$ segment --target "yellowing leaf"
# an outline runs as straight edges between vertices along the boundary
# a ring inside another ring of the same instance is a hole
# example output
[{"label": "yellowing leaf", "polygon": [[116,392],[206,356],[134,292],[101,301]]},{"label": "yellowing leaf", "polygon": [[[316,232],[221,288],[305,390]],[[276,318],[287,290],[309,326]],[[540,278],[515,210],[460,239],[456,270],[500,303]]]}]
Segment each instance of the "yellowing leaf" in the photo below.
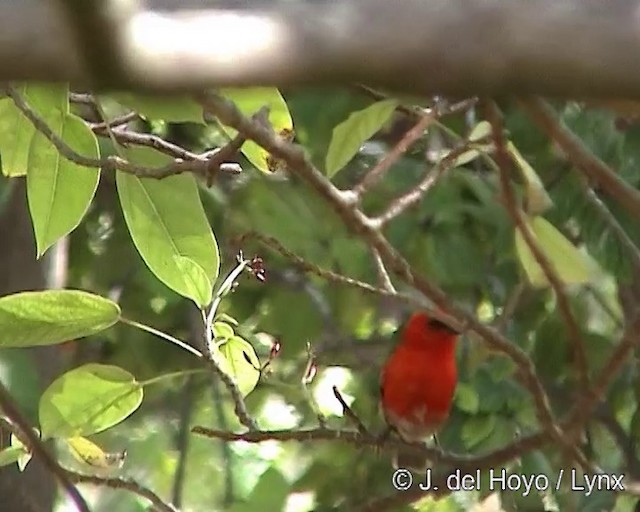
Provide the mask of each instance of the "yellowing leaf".
[{"label": "yellowing leaf", "polygon": [[[589,282],[593,274],[598,269],[597,265],[586,252],[578,249],[570,242],[551,224],[542,217],[534,217],[527,220],[529,226],[539,246],[562,281],[568,284],[577,284]],[[521,232],[516,228],[515,237],[516,252],[527,277],[533,287],[545,287],[549,286],[548,280],[523,237]]]},{"label": "yellowing leaf", "polygon": [[101,447],[84,437],[74,437],[65,439],[72,455],[80,462],[97,469],[119,469],[123,465],[126,455],[126,451],[111,453],[104,452]]},{"label": "yellowing leaf", "polygon": [[525,182],[525,186],[527,213],[533,215],[537,215],[542,213],[551,207],[553,203],[539,177],[533,168],[524,158],[512,142],[510,140],[507,145],[507,150],[511,155],[522,175]]},{"label": "yellowing leaf", "polygon": [[[219,93],[226,98],[234,102],[240,111],[247,116],[251,116],[259,112],[261,108],[265,107],[269,109],[268,119],[274,131],[288,139],[293,130],[293,122],[286,103],[277,88],[267,87],[249,87],[247,88],[232,88],[220,89]],[[246,141],[241,148],[242,152],[252,164],[262,172],[271,172],[270,163],[273,167],[273,161],[268,152],[252,141]],[[225,132],[231,137],[235,137],[237,131],[224,125]]]}]

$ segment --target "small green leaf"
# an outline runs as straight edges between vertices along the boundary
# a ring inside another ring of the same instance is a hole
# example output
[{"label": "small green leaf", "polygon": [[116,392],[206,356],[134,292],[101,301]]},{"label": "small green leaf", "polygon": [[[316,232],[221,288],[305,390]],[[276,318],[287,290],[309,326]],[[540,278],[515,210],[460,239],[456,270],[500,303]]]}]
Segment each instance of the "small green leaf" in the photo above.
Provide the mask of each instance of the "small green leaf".
[{"label": "small green leaf", "polygon": [[189,295],[200,309],[204,309],[212,301],[213,287],[212,281],[209,277],[204,269],[195,261],[187,257],[179,255],[174,255],[176,266],[181,269],[182,275],[188,290],[189,290]]},{"label": "small green leaf", "polygon": [[[15,463],[24,455],[28,453],[25,447],[18,446],[12,446],[5,448],[0,451],[0,467],[9,465]],[[13,441],[13,434],[12,439]]]},{"label": "small green leaf", "polygon": [[490,136],[492,132],[491,124],[487,121],[483,120],[476,124],[471,131],[467,137],[468,141],[472,142],[476,142],[480,140],[484,139]]},{"label": "small green leaf", "polygon": [[103,431],[121,422],[138,408],[143,398],[143,388],[129,372],[116,366],[96,364],[88,364],[63,374],[44,391],[39,404],[39,419],[43,438],[60,437],[65,438],[88,435]]},{"label": "small green leaf", "polygon": [[[268,120],[276,133],[292,132],[293,128],[293,122],[287,105],[277,88],[267,87],[250,87],[248,88],[230,88],[220,89],[219,93],[226,98],[234,102],[238,109],[247,116],[252,116],[266,106],[269,110]],[[240,150],[252,164],[262,172],[269,172],[269,153],[252,141],[246,141]],[[237,131],[227,126],[223,126],[226,133],[231,137],[235,137]]]},{"label": "small green leaf", "polygon": [[464,382],[460,382],[457,386],[455,396],[455,402],[457,407],[462,411],[472,415],[478,413],[479,403],[479,396],[476,390],[470,385]]},{"label": "small green leaf", "polygon": [[[19,450],[21,452],[16,460],[19,471],[22,473],[32,458],[32,454],[26,447],[18,437],[12,432],[10,440],[11,449]],[[40,436],[40,431],[35,428],[33,429],[38,438]]]},{"label": "small green leaf", "polygon": [[107,453],[101,447],[84,437],[79,436],[66,439],[66,442],[72,455],[80,462],[96,469],[107,469],[107,470],[120,468],[124,462],[125,456],[125,452]]},{"label": "small green leaf", "polygon": [[175,123],[190,122],[204,124],[202,107],[195,101],[187,97],[133,94],[129,93],[118,93],[109,95],[121,104],[133,110],[145,118],[152,120],[160,119]]},{"label": "small green leaf", "polygon": [[98,333],[114,324],[120,318],[120,309],[117,304],[105,298],[82,291],[74,290],[51,290],[38,292],[22,292],[0,298],[0,348],[23,347],[56,344]]},{"label": "small green leaf", "polygon": [[[567,284],[577,284],[590,282],[593,274],[598,271],[597,265],[586,252],[578,249],[570,242],[551,224],[542,217],[534,217],[525,220],[528,224],[539,246],[560,278]],[[516,228],[515,233],[515,243],[517,255],[530,283],[535,287],[547,287],[549,284],[544,272],[537,262],[534,256],[523,237],[520,230]]]},{"label": "small green leaf", "polygon": [[511,155],[521,172],[525,182],[525,186],[527,213],[534,215],[539,215],[551,207],[553,203],[539,177],[533,168],[524,158],[513,143],[510,140],[507,145],[507,150]]},{"label": "small green leaf", "polygon": [[[63,157],[60,153],[44,135],[39,132],[33,137],[29,150],[29,168],[27,174],[27,187],[29,206],[34,228],[37,246],[37,256],[39,257],[60,238],[66,235],[76,228],[85,214],[93,198],[99,179],[99,169],[81,166]],[[56,120],[50,119],[49,126],[56,133],[77,153],[97,160],[99,154],[97,139],[84,121],[73,115],[60,113]]]},{"label": "small green leaf", "polygon": [[496,416],[492,414],[487,415],[482,415],[474,416],[466,420],[462,428],[462,438],[466,448],[471,449],[487,438],[493,430],[496,423]]},{"label": "small green leaf", "polygon": [[213,331],[215,340],[220,340],[233,338],[235,334],[233,328],[227,323],[218,321],[213,324]]},{"label": "small green leaf", "polygon": [[223,371],[234,378],[241,393],[244,397],[251,392],[255,387],[258,381],[260,374],[259,370],[260,364],[259,360],[252,345],[241,337],[234,336],[221,345],[219,349],[221,365]]},{"label": "small green leaf", "polygon": [[398,104],[397,100],[385,100],[373,104],[362,110],[351,113],[347,119],[334,128],[326,157],[325,168],[327,176],[331,178],[346,165],[359,151],[363,143],[373,136],[390,118]]},{"label": "small green leaf", "polygon": [[[218,277],[220,263],[218,247],[205,213],[194,178],[190,175],[178,175],[160,180],[141,178],[117,171],[116,182],[121,205],[127,226],[137,250],[151,271],[168,287],[199,304],[208,296],[202,277],[191,265],[191,274],[185,278],[184,271],[184,260],[175,257],[186,257],[201,267],[211,283]],[[137,148],[127,151],[131,160],[144,165],[162,165],[166,158],[150,148]]]}]

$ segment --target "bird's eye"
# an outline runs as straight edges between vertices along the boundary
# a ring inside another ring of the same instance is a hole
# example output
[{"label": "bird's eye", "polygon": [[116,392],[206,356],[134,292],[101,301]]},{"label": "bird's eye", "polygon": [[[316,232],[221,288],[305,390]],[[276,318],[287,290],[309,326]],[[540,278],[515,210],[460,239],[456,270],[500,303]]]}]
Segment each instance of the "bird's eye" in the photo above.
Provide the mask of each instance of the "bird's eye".
[{"label": "bird's eye", "polygon": [[436,330],[443,331],[453,334],[459,334],[459,332],[451,327],[445,323],[435,318],[430,318],[428,321],[428,326]]}]

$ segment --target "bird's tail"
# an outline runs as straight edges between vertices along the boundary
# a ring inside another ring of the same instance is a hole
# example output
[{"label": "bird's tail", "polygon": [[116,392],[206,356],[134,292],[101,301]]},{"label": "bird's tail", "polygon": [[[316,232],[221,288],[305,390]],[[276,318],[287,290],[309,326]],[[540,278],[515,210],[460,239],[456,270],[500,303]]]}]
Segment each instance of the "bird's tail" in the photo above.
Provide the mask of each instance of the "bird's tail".
[{"label": "bird's tail", "polygon": [[[394,453],[392,457],[392,464],[394,469],[405,468],[419,473],[423,473],[431,467],[431,461],[426,457],[421,449],[423,445],[416,443],[411,445],[407,445]],[[434,435],[431,440],[426,443],[427,446],[436,447],[438,446],[437,440]]]}]

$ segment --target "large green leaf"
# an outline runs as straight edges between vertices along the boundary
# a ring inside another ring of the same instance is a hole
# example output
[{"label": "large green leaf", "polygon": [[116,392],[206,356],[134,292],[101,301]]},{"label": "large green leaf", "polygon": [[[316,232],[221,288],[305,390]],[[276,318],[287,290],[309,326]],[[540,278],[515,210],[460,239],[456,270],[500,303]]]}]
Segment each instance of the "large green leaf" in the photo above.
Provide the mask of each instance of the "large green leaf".
[{"label": "large green leaf", "polygon": [[50,290],[38,292],[23,292],[0,298],[0,348],[13,347],[21,347],[56,344],[97,333],[111,326],[118,320],[120,313],[118,305],[105,298],[82,291],[74,290]]},{"label": "large green leaf", "polygon": [[[218,275],[220,262],[217,244],[205,214],[193,175],[179,175],[160,180],[141,178],[117,171],[116,178],[119,198],[127,225],[136,248],[151,271],[165,284],[178,293],[193,300],[200,306],[211,296],[210,288]],[[137,148],[128,151],[129,158],[138,163],[156,166],[167,162],[164,156],[148,148]],[[203,272],[209,278],[208,283],[204,283]]]},{"label": "large green leaf", "polygon": [[[221,95],[234,102],[238,109],[246,115],[251,116],[258,112],[262,107],[267,107],[269,111],[268,120],[276,133],[289,133],[293,128],[292,119],[287,106],[278,89],[269,87],[250,87],[252,88],[222,89],[218,91]],[[264,172],[268,172],[270,168],[268,163],[269,153],[252,141],[246,141],[241,148],[242,152],[255,167]],[[237,133],[234,129],[224,126],[224,130],[230,137],[234,137]]]},{"label": "large green leaf", "polygon": [[194,100],[187,97],[164,96],[154,95],[145,95],[126,93],[118,93],[110,96],[123,105],[128,107],[147,119],[156,120],[161,120],[178,123],[183,122],[204,123],[202,107]]},{"label": "large green leaf", "polygon": [[[586,252],[578,249],[568,240],[551,224],[542,217],[533,217],[525,220],[528,224],[539,246],[558,275],[565,283],[576,284],[589,282],[598,270],[597,265]],[[545,287],[549,285],[548,280],[523,237],[520,230],[516,228],[515,235],[516,252],[530,282],[534,287]]]},{"label": "large green leaf", "polygon": [[385,100],[373,104],[366,108],[352,113],[348,118],[333,129],[333,133],[326,157],[325,170],[328,177],[332,177],[348,163],[358,152],[363,143],[373,136],[390,118],[398,103],[394,100]]},{"label": "large green leaf", "polygon": [[[29,166],[29,152],[32,139],[36,132],[32,124],[14,104],[10,98],[0,99],[0,153],[2,160],[2,173],[7,176],[18,176],[25,175]],[[61,114],[66,115],[68,111],[68,90],[66,86],[56,85],[28,84],[14,88],[18,92],[44,121],[49,122],[53,119],[59,119]]]},{"label": "large green leaf", "polygon": [[244,503],[237,503],[231,508],[231,512],[250,512],[256,510],[259,503],[259,510],[272,511],[280,511],[286,509],[286,502],[289,492],[290,485],[279,470],[271,466],[261,476],[253,490],[248,501]]},{"label": "large green leaf", "polygon": [[254,389],[258,381],[260,374],[259,370],[260,364],[259,360],[252,345],[242,338],[238,336],[234,336],[220,345],[219,352],[220,357],[218,360],[223,371],[234,378],[239,389],[244,397]]},{"label": "large green leaf", "polygon": [[[33,222],[37,248],[38,258],[60,238],[71,232],[80,223],[92,200],[99,181],[99,169],[81,166],[63,157],[48,139],[38,131],[33,138],[29,150],[29,168],[27,174],[27,188],[30,212]],[[97,159],[99,155],[97,140],[90,128],[79,118],[73,115],[60,113],[55,121],[50,117],[49,125],[73,150],[84,156]]]},{"label": "large green leaf", "polygon": [[45,391],[40,399],[39,410],[39,419],[43,438],[59,437],[65,438],[90,435],[105,430],[122,421],[138,408],[143,398],[143,390],[141,384],[128,372],[116,366],[91,363],[67,372],[54,381]]}]

